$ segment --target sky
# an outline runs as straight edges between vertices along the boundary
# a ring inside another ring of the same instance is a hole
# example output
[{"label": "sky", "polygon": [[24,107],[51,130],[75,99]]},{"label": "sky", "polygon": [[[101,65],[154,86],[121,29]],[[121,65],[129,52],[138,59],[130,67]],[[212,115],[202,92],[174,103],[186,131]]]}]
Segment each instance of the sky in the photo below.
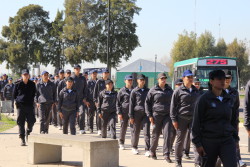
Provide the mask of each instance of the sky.
[{"label": "sky", "polygon": [[[249,11],[250,4],[250,0],[210,0],[208,1],[202,0],[137,0],[137,6],[141,7],[142,9],[139,15],[134,17],[134,21],[137,25],[137,33],[141,46],[137,48],[133,51],[132,56],[128,61],[123,60],[118,69],[127,65],[140,58],[154,61],[156,54],[157,56],[157,61],[163,62],[170,58],[170,53],[174,43],[178,38],[178,34],[182,34],[184,30],[196,32],[198,36],[205,31],[210,31],[217,41],[221,37],[225,39],[226,43],[232,42],[234,38],[241,40],[250,40],[250,9]],[[8,25],[9,17],[14,17],[19,9],[30,4],[38,4],[42,6],[44,10],[49,11],[50,16],[50,20],[54,20],[57,10],[64,10],[64,0],[8,0],[6,1],[2,1],[0,7],[0,31],[2,31],[2,26]],[[107,66],[104,64],[100,64],[98,61],[93,63],[84,63],[83,67],[92,67]],[[5,73],[10,72],[5,69],[5,65],[3,63],[0,67],[0,73]],[[66,66],[66,68],[70,68],[70,66]]]}]

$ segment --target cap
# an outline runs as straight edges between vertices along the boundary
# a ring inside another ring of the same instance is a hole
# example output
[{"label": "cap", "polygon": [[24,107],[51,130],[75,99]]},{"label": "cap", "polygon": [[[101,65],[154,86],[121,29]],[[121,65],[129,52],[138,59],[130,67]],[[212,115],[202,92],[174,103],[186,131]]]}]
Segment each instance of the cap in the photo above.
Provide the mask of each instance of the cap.
[{"label": "cap", "polygon": [[85,73],[84,71],[84,75],[88,75],[88,74],[87,70]]},{"label": "cap", "polygon": [[62,69],[58,71],[60,72],[58,73],[64,73],[64,70]]},{"label": "cap", "polygon": [[7,79],[9,80],[14,80],[11,78],[11,77]]},{"label": "cap", "polygon": [[125,80],[129,80],[133,79],[133,76],[131,75],[126,75],[124,79]]},{"label": "cap", "polygon": [[47,74],[45,73],[49,74],[47,71],[44,71],[40,74],[42,75]]},{"label": "cap", "polygon": [[145,79],[146,78],[144,74],[139,74],[137,77],[137,79]]},{"label": "cap", "polygon": [[114,84],[113,83],[113,81],[109,79],[105,81],[105,85],[106,85],[110,83]]},{"label": "cap", "polygon": [[228,78],[232,77],[232,74],[230,70],[222,70],[225,72],[226,78]]},{"label": "cap", "polygon": [[67,81],[73,82],[75,80],[71,77],[68,77],[65,79],[67,83]]},{"label": "cap", "polygon": [[194,78],[193,82],[195,83],[200,82],[198,78]]},{"label": "cap", "polygon": [[225,78],[226,77],[225,72],[222,70],[214,70],[210,72],[209,75],[209,79],[213,79],[212,80],[216,78],[220,78],[218,79]]},{"label": "cap", "polygon": [[36,81],[39,79],[36,77],[33,79]]},{"label": "cap", "polygon": [[183,73],[182,77],[193,76],[193,74],[191,70],[185,70]]},{"label": "cap", "polygon": [[174,83],[175,85],[180,84],[184,83],[183,82],[183,80],[181,79],[176,79]]},{"label": "cap", "polygon": [[66,72],[67,73],[71,73],[71,70],[67,69]]},{"label": "cap", "polygon": [[58,73],[57,75],[56,73],[55,77],[59,77]]},{"label": "cap", "polygon": [[102,73],[109,73],[109,70],[106,68],[102,70]]},{"label": "cap", "polygon": [[91,70],[89,73],[91,74],[99,72],[96,70]]},{"label": "cap", "polygon": [[166,74],[162,72],[163,73],[159,73],[158,75],[158,79],[163,78],[167,78],[167,75]]},{"label": "cap", "polygon": [[81,69],[81,66],[77,64],[78,65],[74,65],[74,69],[79,68]]},{"label": "cap", "polygon": [[5,74],[3,74],[3,76],[8,76]]},{"label": "cap", "polygon": [[27,69],[23,69],[22,72],[22,74],[29,74],[29,70]]}]

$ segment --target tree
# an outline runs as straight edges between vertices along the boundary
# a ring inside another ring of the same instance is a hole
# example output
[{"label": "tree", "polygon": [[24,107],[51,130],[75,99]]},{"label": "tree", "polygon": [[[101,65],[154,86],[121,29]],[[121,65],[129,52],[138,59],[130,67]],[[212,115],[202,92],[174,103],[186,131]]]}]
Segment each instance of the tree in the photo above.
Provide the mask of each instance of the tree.
[{"label": "tree", "polygon": [[215,54],[215,40],[211,33],[207,31],[206,30],[204,34],[203,32],[197,40],[197,42],[196,53],[197,57],[214,56]]},{"label": "tree", "polygon": [[46,58],[45,41],[44,43],[45,35],[48,31],[48,12],[44,11],[41,6],[37,5],[29,5],[18,10],[16,17],[9,17],[9,26],[3,26],[2,33],[3,37],[5,37],[9,45],[5,53],[6,55],[5,60],[7,63],[7,67],[12,69],[18,73],[23,68],[28,68],[28,66],[32,64],[35,65],[40,62],[45,65],[49,63],[49,59]]},{"label": "tree", "polygon": [[220,56],[226,56],[227,46],[223,38],[222,38],[218,40],[215,50],[215,55]]}]

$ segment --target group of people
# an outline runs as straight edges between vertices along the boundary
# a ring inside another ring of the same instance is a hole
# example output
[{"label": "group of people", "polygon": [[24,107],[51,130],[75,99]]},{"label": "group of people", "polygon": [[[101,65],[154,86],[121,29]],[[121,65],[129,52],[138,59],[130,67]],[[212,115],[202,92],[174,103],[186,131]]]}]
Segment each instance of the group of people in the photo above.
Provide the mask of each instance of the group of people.
[{"label": "group of people", "polygon": [[[108,132],[112,139],[116,139],[116,124],[119,119],[121,125],[119,139],[120,149],[125,149],[125,136],[129,125],[131,132],[131,145],[133,154],[139,154],[138,145],[141,130],[143,130],[145,145],[145,156],[157,159],[156,151],[159,144],[159,138],[162,133],[163,136],[163,152],[164,158],[168,163],[172,163],[170,156],[174,149],[176,167],[182,167],[182,157],[184,152],[186,158],[190,159],[189,154],[191,140],[192,140],[195,156],[195,166],[202,166],[211,167],[219,165],[221,161],[224,167],[236,167],[238,163],[244,165],[240,157],[238,132],[239,114],[239,95],[238,91],[230,87],[232,76],[230,71],[215,70],[209,73],[209,90],[205,92],[201,89],[199,79],[194,76],[191,70],[184,71],[182,78],[175,81],[175,91],[167,83],[167,75],[164,73],[159,73],[157,79],[158,83],[150,89],[146,85],[146,76],[142,74],[138,74],[136,79],[131,75],[126,75],[124,79],[125,86],[118,91],[114,91],[114,85],[113,81],[109,79],[109,72],[107,68],[103,70],[101,79],[97,79],[97,70],[91,71],[85,76],[80,73],[81,69],[81,65],[74,65],[74,74],[69,70],[60,70],[53,80],[47,71],[41,72],[41,78],[30,78],[29,72],[26,68],[22,72],[22,79],[14,83],[12,97],[15,101],[18,116],[17,121],[22,146],[26,145],[26,139],[32,130],[33,126],[36,121],[35,112],[36,108],[40,119],[40,134],[49,134],[49,125],[51,122],[56,126],[63,130],[63,134],[68,134],[68,127],[70,127],[70,135],[76,135],[76,123],[80,129],[80,134],[85,134],[87,129],[93,134],[94,128],[94,119],[96,123],[97,134],[106,139]],[[246,94],[246,118],[245,125],[249,133],[250,114],[248,101],[249,97],[249,90]],[[137,83],[137,87],[132,87],[134,79]],[[85,117],[87,116],[87,125],[85,127]],[[27,121],[27,127],[25,131],[25,121]],[[172,147],[175,140],[175,148]],[[86,77],[90,75],[89,79]]]}]

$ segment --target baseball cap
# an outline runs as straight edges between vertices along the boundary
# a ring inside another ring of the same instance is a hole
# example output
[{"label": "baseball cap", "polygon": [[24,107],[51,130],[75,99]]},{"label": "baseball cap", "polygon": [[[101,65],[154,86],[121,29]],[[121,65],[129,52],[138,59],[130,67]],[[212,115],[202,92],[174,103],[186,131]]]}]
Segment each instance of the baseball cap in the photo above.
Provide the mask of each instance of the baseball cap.
[{"label": "baseball cap", "polygon": [[81,69],[81,66],[78,64],[74,66],[74,69],[79,68]]},{"label": "baseball cap", "polygon": [[67,69],[66,72],[67,73],[71,73],[71,70]]},{"label": "baseball cap", "polygon": [[137,79],[145,79],[146,78],[144,74],[139,74],[137,77]]},{"label": "baseball cap", "polygon": [[102,73],[109,73],[109,70],[106,68],[102,70]]},{"label": "baseball cap", "polygon": [[91,70],[89,73],[91,74],[99,72],[96,70]]},{"label": "baseball cap", "polygon": [[67,83],[67,81],[73,82],[75,80],[71,77],[68,77],[65,79]]},{"label": "baseball cap", "polygon": [[200,82],[198,78],[194,78],[193,82],[195,83]]},{"label": "baseball cap", "polygon": [[64,70],[62,69],[58,71],[60,72],[58,73],[64,73]]},{"label": "baseball cap", "polygon": [[129,80],[133,79],[133,76],[131,75],[126,75],[124,79],[125,80]]},{"label": "baseball cap", "polygon": [[212,80],[216,78],[220,79],[224,79],[226,76],[224,71],[222,70],[214,70],[210,72],[209,75],[209,79],[213,79]]},{"label": "baseball cap", "polygon": [[226,78],[228,78],[232,77],[232,74],[230,70],[226,70],[228,71],[224,71],[226,76]]},{"label": "baseball cap", "polygon": [[114,84],[113,83],[113,81],[109,79],[105,81],[105,85],[106,85],[110,83]]},{"label": "baseball cap", "polygon": [[9,80],[14,80],[11,78],[11,77],[7,79]]},{"label": "baseball cap", "polygon": [[183,82],[183,80],[181,79],[176,79],[174,83],[175,85],[180,84],[184,83]]},{"label": "baseball cap", "polygon": [[193,74],[191,70],[185,70],[183,73],[182,77],[193,76]]},{"label": "baseball cap", "polygon": [[42,75],[47,74],[45,73],[49,74],[47,71],[44,71],[40,74]]},{"label": "baseball cap", "polygon": [[167,78],[166,74],[162,72],[163,73],[159,73],[158,75],[158,79],[163,78]]},{"label": "baseball cap", "polygon": [[23,69],[22,72],[22,74],[29,74],[29,70],[27,69]]}]

